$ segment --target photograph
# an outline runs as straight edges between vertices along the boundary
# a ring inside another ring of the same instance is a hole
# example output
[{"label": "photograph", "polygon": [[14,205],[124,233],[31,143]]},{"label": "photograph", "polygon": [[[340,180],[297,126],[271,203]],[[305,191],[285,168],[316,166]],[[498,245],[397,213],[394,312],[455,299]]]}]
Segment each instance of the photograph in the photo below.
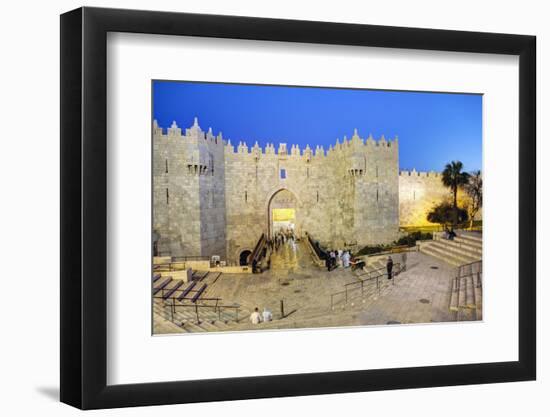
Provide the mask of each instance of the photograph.
[{"label": "photograph", "polygon": [[482,94],[245,84],[175,80],[152,80],[152,331],[153,335],[417,324],[483,321],[482,257],[483,245]]}]

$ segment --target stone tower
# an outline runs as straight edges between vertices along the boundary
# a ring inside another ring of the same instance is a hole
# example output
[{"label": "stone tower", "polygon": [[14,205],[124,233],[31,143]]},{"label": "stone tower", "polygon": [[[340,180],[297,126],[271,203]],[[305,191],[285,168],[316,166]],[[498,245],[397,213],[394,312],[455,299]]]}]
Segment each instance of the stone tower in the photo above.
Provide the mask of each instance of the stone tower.
[{"label": "stone tower", "polygon": [[215,254],[225,257],[225,176],[222,134],[214,136],[210,128],[206,133],[200,127],[196,118],[193,125],[183,133],[174,121],[165,134],[155,121],[153,127],[153,228],[159,238],[158,247],[160,254],[168,254],[172,256],[208,256]]}]

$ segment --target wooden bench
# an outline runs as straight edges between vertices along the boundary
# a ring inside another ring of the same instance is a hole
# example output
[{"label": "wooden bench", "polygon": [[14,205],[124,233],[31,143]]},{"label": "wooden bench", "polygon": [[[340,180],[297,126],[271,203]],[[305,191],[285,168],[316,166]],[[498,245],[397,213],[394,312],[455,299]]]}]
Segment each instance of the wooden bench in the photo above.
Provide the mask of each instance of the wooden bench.
[{"label": "wooden bench", "polygon": [[176,285],[168,290],[168,291],[163,297],[164,300],[168,299],[171,295],[175,293],[183,284],[183,282],[182,280],[178,280],[177,282],[176,280]]},{"label": "wooden bench", "polygon": [[157,287],[153,289],[153,295],[157,295],[156,294],[167,286],[173,280],[172,277],[169,277]]},{"label": "wooden bench", "polygon": [[153,283],[157,281],[161,278],[161,274],[155,274],[152,279],[152,281]]},{"label": "wooden bench", "polygon": [[207,284],[203,284],[200,288],[193,296],[191,300],[192,303],[196,303],[196,302],[205,290],[207,286]]},{"label": "wooden bench", "polygon": [[196,284],[196,282],[191,282],[189,286],[185,289],[182,292],[177,298],[178,301],[181,301],[189,294]]}]

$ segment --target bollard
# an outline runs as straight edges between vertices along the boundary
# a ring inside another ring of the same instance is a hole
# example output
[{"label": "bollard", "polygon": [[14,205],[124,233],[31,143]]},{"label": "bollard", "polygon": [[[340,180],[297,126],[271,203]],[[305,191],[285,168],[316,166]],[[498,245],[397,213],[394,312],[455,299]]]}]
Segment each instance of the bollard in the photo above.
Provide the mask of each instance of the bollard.
[{"label": "bollard", "polygon": [[284,307],[284,302],[281,298],[280,302],[281,318],[285,318]]}]

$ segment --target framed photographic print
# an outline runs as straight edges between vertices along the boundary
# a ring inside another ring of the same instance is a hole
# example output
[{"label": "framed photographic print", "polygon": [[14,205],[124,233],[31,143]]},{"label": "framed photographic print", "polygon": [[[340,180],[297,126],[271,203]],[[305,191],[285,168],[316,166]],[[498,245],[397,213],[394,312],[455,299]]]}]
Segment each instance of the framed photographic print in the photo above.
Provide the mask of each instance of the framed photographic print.
[{"label": "framed photographic print", "polygon": [[61,401],[83,409],[532,380],[536,377],[535,290],[535,37],[526,36],[243,17],[89,8],[83,8],[61,15],[61,239]]}]

